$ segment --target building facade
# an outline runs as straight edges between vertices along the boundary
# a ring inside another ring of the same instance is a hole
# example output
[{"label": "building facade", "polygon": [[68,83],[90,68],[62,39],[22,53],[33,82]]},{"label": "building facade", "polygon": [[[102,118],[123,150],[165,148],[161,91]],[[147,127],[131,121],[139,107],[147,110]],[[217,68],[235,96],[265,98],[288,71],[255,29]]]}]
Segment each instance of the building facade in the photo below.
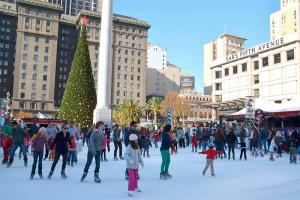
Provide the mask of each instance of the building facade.
[{"label": "building facade", "polygon": [[187,119],[190,122],[197,122],[201,121],[202,122],[206,122],[210,121],[212,117],[211,100],[211,96],[209,95],[205,95],[201,93],[198,93],[194,91],[188,91],[186,90],[181,92],[179,96],[184,99],[191,109],[191,111]]},{"label": "building facade", "polygon": [[[292,99],[300,95],[300,39],[295,28],[293,33],[282,29],[282,34],[276,35],[271,34],[271,38],[276,38],[270,41],[232,54],[214,61],[211,66],[212,74],[212,97],[213,107],[221,114],[229,114],[239,110],[244,107],[244,98],[247,96],[253,96],[256,98],[261,98],[278,103]],[[293,3],[296,7],[297,20],[300,16],[297,7],[298,3]],[[285,9],[286,4],[281,4],[283,9]],[[288,19],[295,20],[292,18],[285,18]],[[273,26],[271,20],[271,27]]]},{"label": "building facade", "polygon": [[[90,19],[87,28],[89,50],[95,81],[97,81],[97,77],[101,13],[90,11],[82,11],[76,16],[64,15],[61,6],[47,2],[26,0],[18,0],[16,4],[4,2],[0,2],[0,14],[1,18],[0,41],[0,80],[6,84],[0,84],[0,97],[5,98],[8,90],[13,96],[13,106],[14,110],[21,111],[51,113],[55,113],[61,102],[79,37],[80,30],[79,22],[84,15]],[[112,102],[112,106],[126,101],[131,98],[142,106],[146,103],[146,71],[148,30],[151,26],[146,22],[130,17],[119,15],[114,15],[113,24],[113,55]]]},{"label": "building facade", "polygon": [[208,43],[204,45],[204,79],[203,77],[204,83],[204,94],[209,95],[213,94],[212,93],[212,79],[211,72],[212,74],[211,67],[213,62],[224,57],[244,49],[244,43],[246,39],[241,37],[228,34],[223,34],[218,38],[214,41]]}]

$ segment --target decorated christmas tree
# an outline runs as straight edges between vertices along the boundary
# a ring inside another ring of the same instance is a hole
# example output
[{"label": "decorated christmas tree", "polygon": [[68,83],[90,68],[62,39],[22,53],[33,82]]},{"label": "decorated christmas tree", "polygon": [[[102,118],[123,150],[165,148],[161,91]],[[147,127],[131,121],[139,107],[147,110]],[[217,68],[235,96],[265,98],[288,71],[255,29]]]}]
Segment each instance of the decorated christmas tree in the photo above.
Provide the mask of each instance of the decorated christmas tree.
[{"label": "decorated christmas tree", "polygon": [[61,105],[59,113],[59,118],[67,121],[72,122],[82,127],[84,127],[92,125],[93,119],[93,112],[95,108],[96,104],[96,93],[94,80],[92,71],[90,58],[87,40],[86,30],[87,18],[84,17],[81,21],[81,30],[80,37],[72,64],[64,94]]}]

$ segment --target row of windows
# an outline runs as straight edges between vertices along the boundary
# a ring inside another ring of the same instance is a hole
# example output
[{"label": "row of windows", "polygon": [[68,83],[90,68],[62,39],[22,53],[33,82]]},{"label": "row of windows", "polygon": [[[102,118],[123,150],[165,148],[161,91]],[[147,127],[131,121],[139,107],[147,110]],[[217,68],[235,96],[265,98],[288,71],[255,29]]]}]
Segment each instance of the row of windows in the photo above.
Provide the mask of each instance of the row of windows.
[{"label": "row of windows", "polygon": [[0,78],[0,83],[7,83],[7,78]]},{"label": "row of windows", "polygon": [[[29,47],[29,45],[28,44],[24,44],[23,46],[23,50],[26,51],[28,51]],[[37,45],[35,45],[33,49],[34,49],[35,52],[38,52],[39,50],[39,46]],[[49,47],[45,47],[44,50],[45,53],[49,53]]]},{"label": "row of windows", "polygon": [[[38,75],[36,74],[32,74],[32,80],[37,80]],[[22,73],[21,76],[22,79],[26,79],[27,74],[26,73]],[[43,81],[47,81],[47,75],[42,75],[42,79]]]},{"label": "row of windows", "polygon": [[[127,49],[124,50],[123,48],[124,54],[127,55],[129,54],[129,50]],[[131,55],[134,56],[135,54],[135,50],[131,50]],[[122,53],[122,49],[118,49],[118,54],[121,54]],[[142,53],[141,51],[138,51],[138,56],[140,57]]]},{"label": "row of windows", "polygon": [[[36,93],[31,93],[31,98],[32,100],[36,99]],[[20,98],[24,99],[25,97],[25,92],[21,92],[20,94]],[[46,101],[46,94],[42,94],[42,100],[45,101]]]},{"label": "row of windows", "polygon": [[[117,75],[117,79],[120,79],[121,78],[121,74],[119,72]],[[130,75],[130,80],[134,81],[134,75]],[[124,80],[127,80],[128,76],[127,74],[124,74]],[[136,80],[139,81],[140,81],[140,76],[136,76]]]},{"label": "row of windows", "polygon": [[2,19],[1,22],[2,25],[7,24],[5,25],[10,25],[11,24],[11,20],[7,19]]},{"label": "row of windows", "polygon": [[[32,70],[37,71],[38,69],[38,65],[37,64],[33,64],[32,66]],[[27,63],[22,63],[22,69],[25,70],[27,69]],[[43,71],[46,72],[48,71],[48,66],[46,65],[43,66]]]},{"label": "row of windows", "polygon": [[8,35],[4,35],[0,34],[0,40],[6,40],[8,41],[12,38]]},{"label": "row of windows", "polygon": [[9,56],[9,52],[6,52],[0,51],[0,57],[4,57],[8,58]]},{"label": "row of windows", "polygon": [[7,27],[1,27],[0,30],[1,32],[5,32],[10,33],[11,32],[11,28]]},{"label": "row of windows", "polygon": [[29,34],[25,33],[24,36],[24,41],[28,42],[30,38],[34,38],[34,41],[37,43],[42,42],[39,40],[43,39],[47,45],[48,43],[49,45],[49,40],[50,40],[48,36],[44,37],[46,38],[37,37],[39,36],[32,37],[34,36],[29,36]]},{"label": "row of windows", "polygon": [[[25,53],[23,55],[23,61],[27,61],[28,59],[28,55],[29,54]],[[34,55],[33,58],[33,60],[37,62],[39,60],[39,56],[38,55]],[[49,59],[48,56],[44,56],[44,62],[48,62]]]},{"label": "row of windows", "polygon": [[[27,83],[23,82],[21,84],[21,89],[26,89],[26,84]],[[36,90],[37,86],[37,84],[36,83],[32,83],[32,90]],[[47,84],[42,84],[42,90],[46,90],[47,88]]]},{"label": "row of windows", "polygon": [[201,101],[212,101],[208,98],[202,97],[196,97],[186,96],[186,100],[190,100]]},{"label": "row of windows", "polygon": [[8,66],[9,64],[9,62],[5,60],[0,60],[0,66]]},{"label": "row of windows", "polygon": [[133,33],[137,33],[137,31],[140,35],[141,34],[144,32],[142,30],[138,30],[134,28],[130,29],[129,27],[118,26],[120,27],[114,26],[115,29],[119,28],[117,29],[121,31],[123,30],[127,30],[125,31],[127,32],[131,31]]},{"label": "row of windows", "polygon": [[[134,65],[136,60],[133,58],[131,60],[131,64],[133,64]],[[128,58],[124,58],[124,63],[128,63],[129,58],[128,60]],[[141,59],[138,59],[137,61],[137,65],[138,63],[140,66],[141,62]],[[118,62],[121,62],[122,61],[122,57],[118,57]]]},{"label": "row of windows", "polygon": [[[131,67],[130,70],[131,68],[130,72],[134,73],[135,71],[135,67]],[[141,72],[141,68],[139,66],[137,69],[138,74],[139,73]],[[124,71],[127,72],[128,68],[128,66],[124,66]],[[121,65],[118,65],[118,71],[121,71]]]},{"label": "row of windows", "polygon": [[[132,97],[134,97],[135,95],[135,93],[132,91],[131,91],[129,96]],[[123,96],[126,97],[127,97],[127,93],[130,93],[126,91],[123,91]],[[137,97],[139,98],[140,96],[140,92],[138,92],[137,91],[136,96]],[[121,93],[118,89],[117,94],[117,96],[120,96],[120,92]]]},{"label": "row of windows", "polygon": [[9,49],[10,48],[10,44],[4,43],[0,43],[0,48],[4,48]]},{"label": "row of windows", "polygon": [[7,69],[2,69],[4,70],[0,69],[0,75],[3,75],[1,74],[6,75],[7,75],[8,71]]},{"label": "row of windows", "polygon": [[[130,83],[130,89],[136,89],[140,89],[140,84],[138,84],[140,83],[136,84],[136,88],[135,87],[135,83]],[[121,88],[121,83],[119,82],[117,82],[117,88]],[[127,82],[124,82],[123,84],[123,88],[127,88]]]},{"label": "row of windows", "polygon": [[[30,102],[30,109],[34,110],[37,109],[37,105],[36,102]],[[20,101],[19,104],[19,108],[21,109],[25,109],[25,103],[22,101]],[[41,110],[45,110],[46,108],[46,104],[45,103],[41,103],[41,107],[40,108]]]},{"label": "row of windows", "polygon": [[[119,46],[130,47],[130,43],[128,42],[124,42],[123,44],[123,41],[119,41],[118,44]],[[137,44],[133,43],[131,45],[132,48],[137,48],[141,49],[142,48],[142,44],[135,45]]]},{"label": "row of windows", "polygon": [[[116,104],[120,104],[120,99],[116,99]],[[128,100],[129,99],[123,99],[123,103],[126,103]],[[138,100],[135,102],[138,104],[141,102]]]},{"label": "row of windows", "polygon": [[[278,53],[271,56],[273,58],[273,62],[274,64],[278,64],[281,63],[282,59],[282,54],[280,53]],[[295,56],[294,55],[294,49],[287,51],[286,52],[286,60],[289,61],[294,60]],[[269,66],[269,58],[271,57],[264,57],[260,60],[262,60],[262,67],[266,67]],[[257,60],[253,62],[254,70],[256,70],[260,68],[260,65],[258,60]],[[247,63],[243,63],[241,66],[241,68],[242,72],[246,72],[248,69]],[[232,67],[232,74],[236,74],[239,72],[238,67],[237,65],[233,66]],[[215,74],[215,79],[222,78],[222,74],[221,71],[216,71]],[[229,68],[225,68],[224,70],[224,74],[225,76],[229,76]]]}]

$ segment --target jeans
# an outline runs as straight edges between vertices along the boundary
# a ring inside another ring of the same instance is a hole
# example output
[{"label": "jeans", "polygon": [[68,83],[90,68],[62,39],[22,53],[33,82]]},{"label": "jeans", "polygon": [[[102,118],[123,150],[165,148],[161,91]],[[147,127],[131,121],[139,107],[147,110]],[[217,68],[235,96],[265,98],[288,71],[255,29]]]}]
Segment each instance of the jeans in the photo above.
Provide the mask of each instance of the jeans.
[{"label": "jeans", "polygon": [[235,154],[234,147],[235,149],[235,144],[228,144],[228,157],[230,160],[230,154],[232,151],[233,157],[234,160],[235,158]]},{"label": "jeans", "polygon": [[128,191],[134,191],[138,186],[138,169],[128,169],[129,178],[128,185]]},{"label": "jeans", "polygon": [[150,156],[149,153],[149,147],[144,147],[143,150],[143,156],[144,158],[147,152],[147,154],[148,158]]},{"label": "jeans", "polygon": [[208,141],[202,141],[202,150],[205,151],[207,149]]},{"label": "jeans", "polygon": [[100,158],[101,152],[99,151],[97,151],[95,156],[91,155],[93,154],[89,151],[87,155],[87,160],[84,170],[85,173],[88,173],[88,171],[93,159],[93,157],[95,158],[96,167],[95,168],[94,173],[99,173],[100,163]]},{"label": "jeans", "polygon": [[68,165],[70,162],[72,166],[75,161],[76,150],[69,150],[68,155]]},{"label": "jeans", "polygon": [[190,138],[188,134],[186,137],[186,146],[189,147],[190,143]]},{"label": "jeans", "polygon": [[261,139],[260,147],[262,150],[263,148],[266,153],[268,149],[267,148],[267,139]]},{"label": "jeans", "polygon": [[33,162],[31,174],[33,175],[35,174],[37,162],[38,162],[38,174],[42,174],[42,163],[43,155],[43,151],[34,151],[33,154],[34,161]]},{"label": "jeans", "polygon": [[62,170],[60,171],[64,172],[66,167],[68,155],[68,152],[61,152],[55,151],[55,157],[51,167],[51,171],[53,172],[60,157],[61,156],[63,157],[62,168]]},{"label": "jeans", "polygon": [[14,159],[15,151],[16,151],[18,147],[20,147],[20,151],[23,153],[24,159],[24,163],[27,164],[27,159],[28,161],[26,151],[24,145],[25,144],[16,143],[18,144],[13,144],[12,149],[11,147],[10,154],[9,163],[12,164]]},{"label": "jeans", "polygon": [[100,158],[101,156],[101,161],[106,160],[107,160],[106,157],[106,149],[102,149],[101,152],[101,154]]},{"label": "jeans", "polygon": [[179,147],[182,148],[182,147],[185,148],[185,143],[184,138],[180,138],[182,139],[179,139]]},{"label": "jeans", "polygon": [[170,162],[170,154],[169,150],[161,150],[162,161],[161,168],[161,173],[167,173],[169,168]]},{"label": "jeans", "polygon": [[114,141],[114,157],[117,157],[117,152],[119,148],[119,157],[122,157],[122,142],[120,141]]},{"label": "jeans", "polygon": [[45,155],[44,159],[47,159],[49,154],[49,149],[46,148]]},{"label": "jeans", "polygon": [[209,166],[211,170],[211,174],[214,175],[214,166],[213,161],[215,160],[211,159],[207,159],[206,165],[203,171],[204,175],[205,174],[208,168]]},{"label": "jeans", "polygon": [[297,158],[297,152],[296,147],[290,147],[290,160],[291,162],[295,162],[296,164]]}]

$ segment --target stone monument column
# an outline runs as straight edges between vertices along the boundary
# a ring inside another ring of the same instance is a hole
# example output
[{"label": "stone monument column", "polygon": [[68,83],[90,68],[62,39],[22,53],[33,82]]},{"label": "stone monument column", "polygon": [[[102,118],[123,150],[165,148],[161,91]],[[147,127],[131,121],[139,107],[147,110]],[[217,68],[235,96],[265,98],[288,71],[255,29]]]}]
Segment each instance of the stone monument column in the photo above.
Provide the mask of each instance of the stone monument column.
[{"label": "stone monument column", "polygon": [[100,33],[100,50],[98,62],[97,100],[97,104],[94,113],[93,122],[102,121],[110,127],[111,127],[112,123],[111,97],[112,71],[112,31],[113,9],[112,11],[113,0],[102,0],[101,28]]}]

